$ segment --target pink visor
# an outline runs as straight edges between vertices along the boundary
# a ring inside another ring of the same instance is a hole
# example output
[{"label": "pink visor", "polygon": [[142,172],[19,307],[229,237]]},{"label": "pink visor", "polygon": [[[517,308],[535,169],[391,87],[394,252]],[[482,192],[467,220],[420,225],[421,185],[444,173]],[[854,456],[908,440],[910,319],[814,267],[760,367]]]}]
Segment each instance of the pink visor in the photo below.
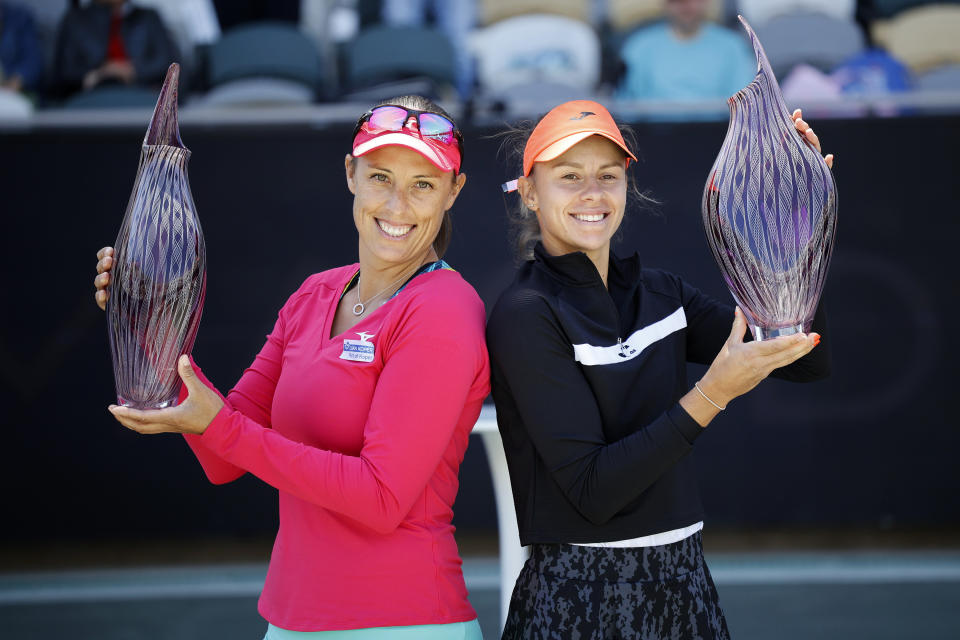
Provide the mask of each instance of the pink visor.
[{"label": "pink visor", "polygon": [[461,161],[461,153],[458,139],[451,134],[434,136],[420,130],[415,119],[411,119],[400,126],[399,130],[379,127],[371,120],[362,123],[354,138],[352,156],[359,157],[381,147],[389,145],[405,146],[419,153],[442,171],[459,173]]}]

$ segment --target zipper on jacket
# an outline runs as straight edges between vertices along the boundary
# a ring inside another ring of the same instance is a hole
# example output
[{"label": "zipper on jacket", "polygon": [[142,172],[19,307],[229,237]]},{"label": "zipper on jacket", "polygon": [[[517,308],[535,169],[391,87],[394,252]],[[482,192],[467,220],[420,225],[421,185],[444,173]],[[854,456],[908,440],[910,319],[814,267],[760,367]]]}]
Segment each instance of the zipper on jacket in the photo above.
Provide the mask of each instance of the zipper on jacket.
[{"label": "zipper on jacket", "polygon": [[623,358],[627,358],[627,354],[625,352],[625,346],[623,345],[621,337],[618,336],[617,344],[618,344],[619,349],[619,353],[618,355]]}]

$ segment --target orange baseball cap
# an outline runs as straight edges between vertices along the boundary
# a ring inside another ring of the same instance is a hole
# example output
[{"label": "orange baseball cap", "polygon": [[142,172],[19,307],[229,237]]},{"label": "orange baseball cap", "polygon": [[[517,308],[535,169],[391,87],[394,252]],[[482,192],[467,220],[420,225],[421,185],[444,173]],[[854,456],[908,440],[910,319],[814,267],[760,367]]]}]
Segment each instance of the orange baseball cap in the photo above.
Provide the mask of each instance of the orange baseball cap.
[{"label": "orange baseball cap", "polygon": [[554,108],[537,124],[525,146],[523,165],[523,175],[528,176],[532,170],[534,162],[539,162],[553,160],[581,141],[592,135],[600,135],[612,141],[622,149],[629,159],[638,160],[627,146],[617,125],[607,109],[596,101],[578,100],[564,103]]}]

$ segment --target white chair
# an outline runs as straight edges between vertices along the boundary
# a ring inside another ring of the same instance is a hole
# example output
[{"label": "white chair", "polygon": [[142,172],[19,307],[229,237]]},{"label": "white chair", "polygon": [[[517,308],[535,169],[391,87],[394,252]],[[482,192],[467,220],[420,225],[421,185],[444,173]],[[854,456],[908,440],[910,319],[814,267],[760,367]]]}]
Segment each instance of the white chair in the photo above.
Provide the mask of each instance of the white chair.
[{"label": "white chair", "polygon": [[500,578],[500,632],[503,629],[513,588],[525,561],[529,556],[529,549],[520,545],[518,529],[510,480],[503,446],[496,420],[496,413],[493,406],[485,405],[472,432],[482,438],[493,482],[498,522]]},{"label": "white chair", "polygon": [[481,96],[509,101],[513,89],[528,95],[537,86],[551,87],[551,93],[555,95],[557,87],[563,87],[570,93],[581,97],[593,94],[600,77],[600,42],[594,30],[584,22],[556,15],[538,14],[507,19],[476,32],[471,37],[470,48],[477,61],[478,78]]}]

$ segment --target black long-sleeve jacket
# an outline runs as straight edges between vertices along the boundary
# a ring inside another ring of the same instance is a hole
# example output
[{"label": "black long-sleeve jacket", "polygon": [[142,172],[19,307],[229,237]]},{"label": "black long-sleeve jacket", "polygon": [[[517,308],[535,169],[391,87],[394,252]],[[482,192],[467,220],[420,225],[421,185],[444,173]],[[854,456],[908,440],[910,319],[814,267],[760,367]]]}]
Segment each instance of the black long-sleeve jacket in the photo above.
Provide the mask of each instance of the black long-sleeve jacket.
[{"label": "black long-sleeve jacket", "polygon": [[[63,92],[71,92],[79,89],[86,73],[101,66],[106,60],[109,42],[112,8],[104,5],[93,4],[88,6],[70,9],[63,18],[59,27],[56,56],[59,83]],[[145,86],[158,85],[163,81],[168,66],[179,57],[176,47],[166,30],[158,13],[153,9],[133,7],[125,11],[121,27],[121,35],[126,51],[135,70],[137,84]]]},{"label": "black long-sleeve jacket", "polygon": [[[638,256],[622,260],[611,255],[607,289],[590,259],[581,252],[552,257],[538,244],[534,260],[527,262],[495,305],[487,329],[494,400],[509,467],[522,545],[539,542],[586,543],[630,539],[691,525],[704,518],[690,452],[702,429],[677,402],[690,390],[686,376],[686,362],[711,363],[729,335],[734,315],[732,306],[718,302],[665,271],[641,267]],[[824,339],[811,353],[772,375],[794,381],[811,381],[827,376],[830,366],[824,315],[819,310],[813,327]]]}]

